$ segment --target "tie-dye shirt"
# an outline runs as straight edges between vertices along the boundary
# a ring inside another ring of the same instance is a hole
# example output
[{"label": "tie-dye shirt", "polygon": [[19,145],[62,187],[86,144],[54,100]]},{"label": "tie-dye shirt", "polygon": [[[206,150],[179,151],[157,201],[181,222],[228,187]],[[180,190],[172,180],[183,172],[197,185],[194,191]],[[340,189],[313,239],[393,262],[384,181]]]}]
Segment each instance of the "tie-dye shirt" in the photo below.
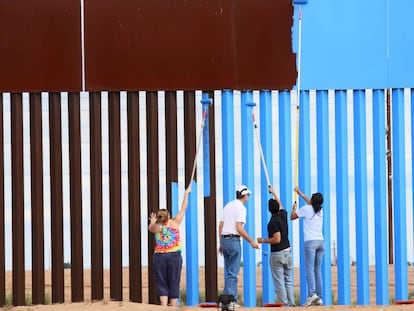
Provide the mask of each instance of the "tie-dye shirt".
[{"label": "tie-dye shirt", "polygon": [[163,253],[176,252],[181,251],[181,242],[179,230],[168,226],[169,222],[167,225],[162,224],[159,231],[155,233],[155,243],[156,241],[155,249],[155,253]]}]

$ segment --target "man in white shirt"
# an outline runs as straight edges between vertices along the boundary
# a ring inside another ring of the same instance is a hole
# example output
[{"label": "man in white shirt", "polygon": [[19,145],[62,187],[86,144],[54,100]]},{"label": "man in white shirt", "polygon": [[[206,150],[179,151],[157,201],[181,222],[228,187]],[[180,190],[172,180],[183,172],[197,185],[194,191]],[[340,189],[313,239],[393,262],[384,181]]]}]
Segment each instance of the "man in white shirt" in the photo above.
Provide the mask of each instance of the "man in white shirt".
[{"label": "man in white shirt", "polygon": [[238,299],[237,290],[238,277],[241,261],[241,246],[240,237],[241,237],[248,241],[254,249],[259,249],[259,245],[249,235],[244,228],[244,224],[246,223],[246,209],[244,204],[248,199],[251,192],[245,185],[240,185],[236,191],[236,199],[226,204],[223,210],[219,226],[219,239],[220,243],[219,252],[224,256],[224,288],[223,293],[226,294],[233,295],[237,303]]}]

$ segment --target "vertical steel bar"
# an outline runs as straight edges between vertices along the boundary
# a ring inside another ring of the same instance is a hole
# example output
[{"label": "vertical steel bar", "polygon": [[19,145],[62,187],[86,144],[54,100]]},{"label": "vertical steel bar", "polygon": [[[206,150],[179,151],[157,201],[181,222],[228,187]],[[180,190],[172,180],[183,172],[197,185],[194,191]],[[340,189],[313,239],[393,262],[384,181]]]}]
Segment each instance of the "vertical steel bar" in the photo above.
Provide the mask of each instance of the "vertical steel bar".
[{"label": "vertical steel bar", "polygon": [[385,305],[389,304],[388,277],[387,244],[388,240],[387,235],[387,222],[386,187],[387,183],[386,166],[386,146],[385,142],[386,136],[386,123],[384,90],[373,90],[373,101],[372,105],[373,113],[372,121],[373,127],[373,155],[374,169],[373,173],[374,185],[375,227],[375,261],[376,299],[376,305]]},{"label": "vertical steel bar", "polygon": [[223,206],[234,198],[236,186],[235,185],[235,172],[234,163],[235,159],[234,148],[234,105],[233,90],[223,90],[222,93],[222,141],[223,175]]},{"label": "vertical steel bar", "polygon": [[49,124],[50,146],[50,184],[51,206],[51,218],[52,260],[52,303],[64,303],[64,284],[63,229],[63,200],[62,196],[63,192],[62,187],[62,145],[61,122],[61,102],[60,93],[49,93]]},{"label": "vertical steel bar", "polygon": [[174,216],[178,211],[178,162],[177,139],[177,100],[175,91],[165,91],[165,126],[166,148],[166,182],[167,208]]},{"label": "vertical steel bar", "polygon": [[407,241],[406,220],[406,206],[405,155],[405,134],[404,89],[392,89],[392,126],[393,168],[394,218],[394,228],[395,264],[395,300],[404,300],[408,299]]},{"label": "vertical steel bar", "polygon": [[81,145],[80,122],[80,93],[68,93],[68,100],[69,135],[69,140],[70,192],[70,213],[71,235],[71,298],[72,302],[80,302],[84,300],[84,288],[83,265],[83,243],[82,210],[82,184],[81,161]]},{"label": "vertical steel bar", "polygon": [[394,238],[393,221],[393,200],[391,199],[393,196],[392,188],[393,190],[392,161],[392,136],[391,113],[391,98],[390,89],[386,89],[386,134],[387,142],[386,140],[387,150],[386,156],[387,164],[387,192],[389,200],[388,201],[388,239],[389,243],[388,258],[389,264],[394,264],[394,246],[393,242]]},{"label": "vertical steel bar", "polygon": [[31,167],[31,199],[32,209],[31,213],[32,219],[32,304],[45,304],[45,288],[44,265],[44,220],[43,169],[42,126],[42,105],[40,93],[30,93],[30,145]]},{"label": "vertical steel bar", "polygon": [[[197,198],[197,188],[196,184],[197,178],[197,173],[195,173],[192,188],[192,192],[189,198],[189,206],[186,212],[186,269],[187,305],[191,306],[199,303],[199,293],[198,289],[199,285],[198,256],[198,239],[194,238],[198,236],[198,230],[197,219],[198,215]],[[196,124],[195,91],[184,91],[184,117],[185,167],[186,185],[188,185],[191,180],[192,167],[195,159],[196,151]]]},{"label": "vertical steel bar", "polygon": [[[148,196],[148,216],[152,212],[156,212],[160,206],[159,197],[159,156],[158,158],[159,151],[158,120],[158,97],[157,92],[152,91],[150,92],[146,92],[146,111],[147,133],[147,162]],[[152,305],[158,303],[158,298],[155,289],[155,282],[153,276],[153,265],[152,261],[155,243],[155,239],[153,234],[148,234],[148,254],[149,258],[148,262],[149,296],[149,301]]]},{"label": "vertical steel bar", "polygon": [[361,90],[357,90],[353,92],[354,120],[354,154],[355,176],[355,196],[357,199],[358,208],[355,209],[356,237],[357,235],[356,243],[357,255],[356,253],[357,279],[357,301],[358,305],[369,305],[370,301],[369,279],[369,256],[368,223],[368,209],[367,186],[367,161],[366,138],[366,104],[365,91]]},{"label": "vertical steel bar", "polygon": [[349,208],[348,161],[347,112],[347,95],[346,91],[335,91],[335,130],[336,136],[335,140],[336,146],[336,179],[337,201],[337,218],[338,262],[338,284],[342,284],[338,288],[338,304],[343,305],[350,305],[350,267],[349,236]]},{"label": "vertical steel bar", "polygon": [[317,152],[318,190],[324,195],[323,214],[324,219],[323,230],[325,248],[322,266],[323,290],[322,288],[324,305],[332,305],[332,283],[331,260],[331,229],[330,190],[329,183],[330,185],[329,140],[329,114],[328,91],[317,91],[316,94],[317,144]]},{"label": "vertical steel bar", "polygon": [[[268,90],[260,92],[260,142],[262,146],[264,156],[266,165],[268,171],[270,184],[274,187],[273,178],[273,167],[272,124],[272,92]],[[272,302],[274,301],[274,287],[269,262],[270,244],[262,244],[262,294],[262,304]],[[268,235],[267,225],[270,218],[268,207],[269,191],[263,164],[261,166],[261,218],[262,224],[261,229],[262,233],[261,237],[267,237]],[[281,201],[285,209],[285,202]]]},{"label": "vertical steel bar", "polygon": [[12,184],[12,230],[13,278],[13,306],[25,305],[25,273],[24,260],[25,256],[24,243],[24,182],[23,159],[23,124],[22,101],[22,93],[11,93],[11,134]]},{"label": "vertical steel bar", "polygon": [[[242,184],[246,185],[253,192],[246,204],[247,216],[245,227],[245,229],[251,237],[255,237],[255,204],[254,177],[254,131],[252,115],[253,104],[253,93],[250,91],[243,91],[241,94],[241,137],[243,138],[241,142],[242,152]],[[252,307],[256,306],[256,276],[255,251],[246,240],[243,239],[243,280],[250,280],[244,284],[244,306],[248,307]]]},{"label": "vertical steel bar", "polygon": [[1,306],[5,305],[6,295],[5,263],[5,222],[4,199],[4,132],[3,109],[3,95],[4,94],[0,93],[0,304]]},{"label": "vertical steel bar", "polygon": [[122,217],[121,182],[121,153],[120,130],[120,96],[119,92],[109,92],[108,97],[108,107],[109,147],[109,176],[110,214],[110,296],[112,300],[122,301]]},{"label": "vertical steel bar", "polygon": [[89,93],[89,111],[90,133],[90,161],[91,205],[91,300],[102,300],[104,296],[103,291],[103,223],[102,200],[102,142],[101,97],[99,92]]},{"label": "vertical steel bar", "polygon": [[142,290],[141,243],[141,239],[136,237],[141,237],[141,214],[140,209],[141,205],[140,188],[140,155],[139,132],[139,92],[127,92],[127,112],[128,134],[128,176],[129,230],[129,290],[130,301],[135,302],[142,303]]},{"label": "vertical steel bar", "polygon": [[[286,209],[291,210],[293,198],[292,163],[292,141],[291,124],[292,126],[291,117],[291,95],[289,91],[282,91],[278,93],[279,111],[279,117],[278,121],[279,125],[279,151],[280,167],[279,165],[280,173],[280,199]],[[293,246],[293,230],[289,230],[289,239]],[[291,229],[291,222],[289,217],[289,226]]]},{"label": "vertical steel bar", "polygon": [[215,124],[214,101],[214,92],[209,92],[209,98],[213,99],[213,102],[208,110],[208,116],[207,118],[208,122],[205,126],[209,133],[209,157],[210,191],[209,196],[204,195],[204,215],[205,249],[205,271],[206,301],[215,301],[217,298],[218,289],[217,266],[217,234],[216,211],[216,173],[215,166],[216,168],[215,153]]},{"label": "vertical steel bar", "polygon": [[[298,157],[298,178],[299,188],[306,194],[310,195],[311,191],[311,175],[310,154],[311,150],[310,145],[310,131],[311,127],[310,122],[310,100],[309,91],[300,91],[300,101],[299,130]],[[306,273],[305,269],[301,269],[300,274],[300,300],[303,305],[307,297],[306,277]],[[300,248],[301,252],[300,257],[300,266],[305,268],[304,251],[304,238],[303,223],[301,219],[299,224],[300,230],[299,237],[300,235]],[[306,204],[304,200],[300,198],[299,203],[300,207]]]}]

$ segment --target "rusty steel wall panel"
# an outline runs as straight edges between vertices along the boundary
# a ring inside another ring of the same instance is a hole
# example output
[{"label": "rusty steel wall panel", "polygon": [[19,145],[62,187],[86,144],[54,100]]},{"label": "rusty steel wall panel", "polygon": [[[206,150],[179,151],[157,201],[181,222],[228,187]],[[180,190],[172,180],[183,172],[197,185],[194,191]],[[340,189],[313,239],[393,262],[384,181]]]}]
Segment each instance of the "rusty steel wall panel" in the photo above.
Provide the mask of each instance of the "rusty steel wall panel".
[{"label": "rusty steel wall panel", "polygon": [[25,304],[25,274],[24,259],[25,255],[24,244],[24,182],[23,159],[23,123],[22,100],[22,94],[12,93],[11,98],[11,148],[12,182],[12,249],[13,261],[12,265],[13,273],[12,280],[13,278],[13,306],[20,306]]},{"label": "rusty steel wall panel", "polygon": [[172,183],[178,183],[178,162],[177,139],[177,97],[176,92],[172,91],[166,91],[165,94],[165,118],[166,156],[166,200],[167,208],[171,213],[172,209],[172,189],[171,187]]},{"label": "rusty steel wall panel", "polygon": [[129,289],[130,301],[135,302],[142,303],[142,262],[141,258],[142,254],[141,247],[142,236],[141,227],[141,216],[140,176],[140,160],[139,127],[139,92],[127,92],[127,99],[128,149],[128,185],[129,219]]},{"label": "rusty steel wall panel", "polygon": [[120,126],[120,96],[119,92],[110,92],[108,95],[108,108],[109,148],[109,171],[110,223],[110,296],[111,300],[122,301],[122,213],[121,190],[121,149]]},{"label": "rusty steel wall panel", "polygon": [[91,90],[162,90],[195,89],[206,84],[210,87],[222,85],[229,87],[234,85],[234,63],[232,59],[233,41],[233,1],[209,0],[186,1],[182,0],[130,0],[126,1],[110,0],[85,0],[85,61],[86,89]]},{"label": "rusty steel wall panel", "polygon": [[[209,180],[210,184],[210,194],[208,197],[204,197],[204,221],[205,243],[205,288],[206,286],[205,297],[206,301],[216,301],[217,297],[218,289],[217,264],[217,234],[216,211],[216,171],[215,148],[215,109],[214,100],[208,111],[208,128],[210,145],[209,143],[209,158],[210,176]],[[209,98],[214,99],[214,92],[209,92]]]},{"label": "rusty steel wall panel", "polygon": [[90,93],[89,97],[90,149],[90,157],[91,209],[91,300],[102,300],[104,296],[103,288],[104,284],[103,279],[103,217],[102,194],[102,127],[101,112],[102,110],[100,93]]},{"label": "rusty steel wall panel", "polygon": [[81,69],[81,16],[79,0],[35,0],[2,0],[0,4],[0,48],[1,52],[0,65],[0,90],[12,92],[27,91],[78,91],[82,88]]},{"label": "rusty steel wall panel", "polygon": [[71,302],[80,302],[84,300],[83,254],[83,239],[82,216],[82,183],[81,160],[80,105],[80,93],[68,93],[68,100],[69,137],[69,165],[70,172],[69,176],[70,180],[70,217],[71,239]]},{"label": "rusty steel wall panel", "polygon": [[[149,216],[151,212],[155,212],[160,208],[159,195],[159,149],[158,142],[159,144],[158,127],[158,97],[157,92],[146,92],[146,113],[147,135],[147,189],[148,193],[147,198],[147,202],[149,202],[147,210]],[[156,294],[155,287],[155,281],[153,275],[153,254],[155,247],[155,241],[154,234],[150,233],[148,235],[148,273],[149,295],[149,303],[154,304],[160,303]]]},{"label": "rusty steel wall panel", "polygon": [[291,47],[291,29],[293,25],[293,8],[291,0],[196,0],[192,1],[180,0],[131,0],[127,1],[109,0],[85,0],[85,69],[86,89],[91,90],[171,90],[218,89],[290,89],[296,84],[296,59]]},{"label": "rusty steel wall panel", "polygon": [[60,93],[49,93],[49,125],[50,147],[50,193],[51,215],[51,239],[52,261],[52,303],[64,303],[64,264],[63,241],[63,196],[62,173],[62,147],[61,102]]},{"label": "rusty steel wall panel", "polygon": [[45,304],[45,288],[44,265],[44,214],[43,163],[42,119],[42,110],[41,93],[30,93],[30,141],[31,173],[31,195],[32,243],[32,300],[33,304]]},{"label": "rusty steel wall panel", "polygon": [[4,133],[3,110],[3,95],[4,94],[0,93],[0,305],[3,306],[5,305],[6,294],[5,265],[5,225],[4,186]]},{"label": "rusty steel wall panel", "polygon": [[237,0],[235,21],[236,25],[236,66],[238,73],[238,88],[247,90],[262,89],[267,89],[290,90],[296,83],[296,56],[292,51],[292,36],[291,29],[293,26],[293,13],[294,9],[291,0]]}]

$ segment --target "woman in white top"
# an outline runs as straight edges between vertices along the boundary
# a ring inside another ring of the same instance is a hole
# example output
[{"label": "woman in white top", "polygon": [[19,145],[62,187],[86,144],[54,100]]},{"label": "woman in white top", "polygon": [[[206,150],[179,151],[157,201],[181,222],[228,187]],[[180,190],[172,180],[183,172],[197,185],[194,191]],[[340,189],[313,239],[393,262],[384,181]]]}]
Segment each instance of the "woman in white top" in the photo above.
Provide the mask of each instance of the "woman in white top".
[{"label": "woman in white top", "polygon": [[307,197],[298,187],[295,187],[295,191],[302,197],[307,204],[298,209],[295,201],[291,213],[291,221],[300,218],[304,220],[303,224],[304,236],[304,245],[305,251],[304,253],[306,269],[306,276],[308,292],[308,298],[304,305],[304,306],[317,305],[322,305],[322,285],[321,266],[324,249],[324,240],[322,231],[323,225],[323,213],[322,209],[323,197],[322,193],[314,193],[311,198]]}]

